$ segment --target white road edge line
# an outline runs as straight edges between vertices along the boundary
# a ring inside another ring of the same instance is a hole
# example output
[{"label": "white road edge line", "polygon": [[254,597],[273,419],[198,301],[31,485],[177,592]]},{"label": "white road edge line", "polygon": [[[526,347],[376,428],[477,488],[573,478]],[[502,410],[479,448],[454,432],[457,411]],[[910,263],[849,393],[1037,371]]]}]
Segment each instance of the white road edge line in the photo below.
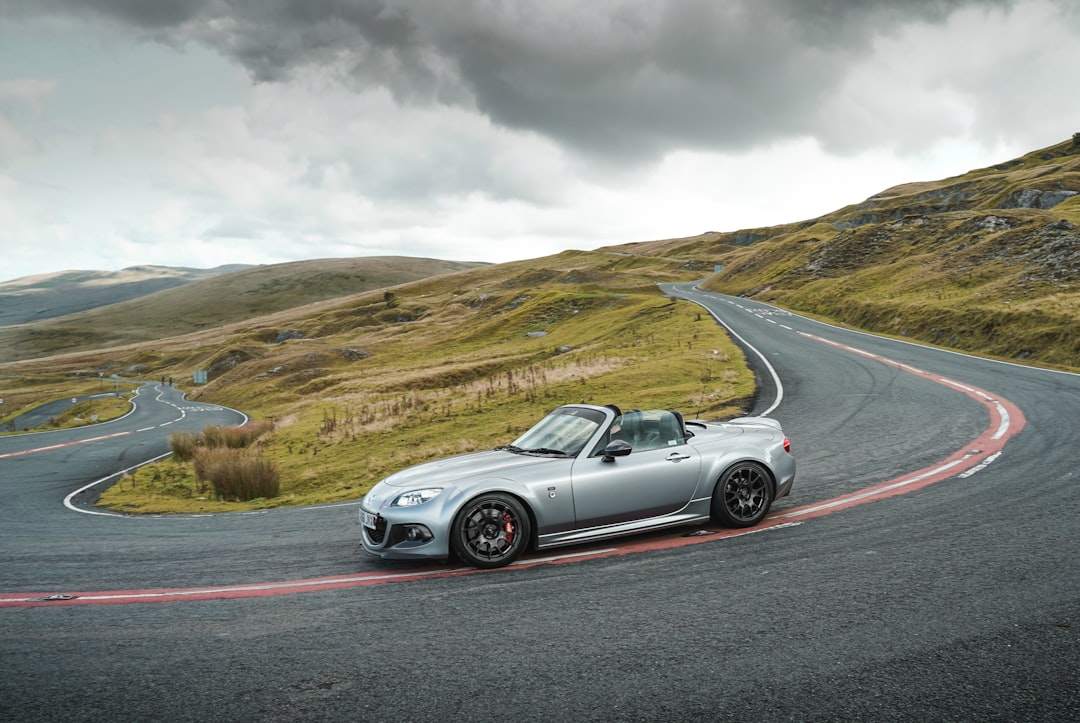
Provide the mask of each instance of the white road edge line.
[{"label": "white road edge line", "polygon": [[[85,601],[145,600],[171,598],[179,598],[230,593],[238,593],[353,584],[374,581],[423,578],[467,572],[482,572],[478,569],[469,567],[417,572],[405,572],[337,577],[269,583],[257,583],[215,587],[176,589],[153,592],[122,592],[92,595],[79,595],[77,599]],[[612,547],[516,561],[510,566],[526,566],[618,552],[619,548]],[[737,537],[800,526],[804,522],[787,522],[765,527],[750,529],[723,538]],[[7,604],[33,601],[22,597],[12,598],[0,598],[0,604]]]},{"label": "white road edge line", "polygon": [[840,506],[846,505],[852,502],[874,497],[911,484],[945,471],[963,462],[963,459],[952,461],[918,475],[899,481],[888,486],[859,494],[840,498],[827,503],[789,513],[778,515],[779,518],[797,517]]},{"label": "white road edge line", "polygon": [[[771,376],[776,386],[777,391],[776,398],[771,405],[757,416],[767,416],[781,405],[784,394],[784,387],[777,372],[762,352],[752,345],[727,324],[719,315],[702,302],[689,297],[683,299],[698,305],[703,308],[722,326],[733,336],[739,340],[745,347],[751,350],[759,357]],[[692,287],[691,291],[697,293],[709,293],[700,291]]]},{"label": "white road edge line", "polygon": [[957,475],[960,478],[966,479],[978,472],[984,469],[1001,456],[1004,452],[998,451],[991,455],[974,467]]},{"label": "white road edge line", "polygon": [[[805,321],[849,333],[904,345],[919,347],[955,356],[973,359],[991,363],[1014,367],[1035,372],[1044,372],[1058,375],[1075,376],[1080,376],[1080,373],[1038,366],[1026,365],[995,358],[986,357],[924,343],[894,338],[856,329],[840,326],[816,319],[764,302],[757,302],[765,306],[789,314]],[[731,302],[722,294],[698,289],[694,287],[695,291],[715,297],[719,300]],[[740,308],[745,308],[737,303]]]},{"label": "white road edge line", "polygon": [[156,462],[171,456],[172,451],[132,466],[99,479],[84,486],[72,492],[65,497],[63,503],[69,510],[85,514],[100,516],[120,518],[126,518],[130,516],[115,513],[84,509],[75,506],[72,501],[75,496],[103,482],[110,480],[115,477],[127,474],[129,472],[151,463]]}]

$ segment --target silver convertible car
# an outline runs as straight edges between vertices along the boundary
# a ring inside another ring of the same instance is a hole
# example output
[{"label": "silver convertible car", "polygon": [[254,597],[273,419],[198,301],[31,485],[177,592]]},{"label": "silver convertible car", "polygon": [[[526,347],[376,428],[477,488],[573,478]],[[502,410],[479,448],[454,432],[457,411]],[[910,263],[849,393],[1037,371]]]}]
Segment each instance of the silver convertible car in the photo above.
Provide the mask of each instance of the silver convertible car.
[{"label": "silver convertible car", "polygon": [[364,549],[387,559],[446,558],[455,553],[463,562],[487,569],[513,563],[527,548],[544,549],[708,520],[727,526],[749,527],[763,520],[775,498],[787,496],[795,478],[795,462],[779,422],[766,417],[745,417],[726,422],[685,421],[678,412],[661,410],[620,412],[617,407],[576,404],[558,407],[511,444],[493,450],[460,455],[407,468],[380,481],[361,501],[360,516]]}]

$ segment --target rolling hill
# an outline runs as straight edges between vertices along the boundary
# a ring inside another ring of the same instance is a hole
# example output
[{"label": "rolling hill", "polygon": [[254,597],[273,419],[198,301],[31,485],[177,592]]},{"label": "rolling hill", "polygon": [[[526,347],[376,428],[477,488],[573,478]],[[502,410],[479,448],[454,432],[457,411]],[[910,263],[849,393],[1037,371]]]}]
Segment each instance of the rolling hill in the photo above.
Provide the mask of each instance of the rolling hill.
[{"label": "rolling hill", "polygon": [[[101,374],[148,381],[172,376],[192,400],[218,401],[272,423],[273,430],[258,448],[281,468],[283,493],[258,505],[272,506],[354,498],[393,468],[450,453],[488,448],[512,438],[553,407],[569,401],[615,402],[648,408],[670,407],[713,418],[737,416],[752,405],[753,376],[738,350],[706,313],[657,293],[656,281],[686,279],[703,272],[684,261],[605,252],[568,252],[551,257],[476,268],[329,299],[159,339],[0,365],[0,380],[5,412],[14,413],[47,397],[88,393],[102,386]],[[131,483],[114,492],[126,497],[113,503],[132,511],[161,511],[235,509],[234,503],[217,502],[179,484],[177,496],[165,495],[160,483],[144,489]],[[207,372],[208,384],[192,385],[195,370]]]},{"label": "rolling hill", "polygon": [[247,268],[243,265],[230,265],[207,269],[195,269],[146,265],[126,268],[119,271],[70,270],[18,278],[0,283],[0,327],[37,321],[63,316],[135,298],[159,291]]},{"label": "rolling hill", "polygon": [[1074,368],[1080,367],[1080,139],[1074,139],[997,165],[939,181],[904,184],[879,193],[864,201],[815,219],[782,226],[620,246],[616,249],[627,253],[690,257],[724,267],[704,283],[706,289],[753,297],[857,327],[934,344],[1006,358]]},{"label": "rolling hill", "polygon": [[218,273],[205,273],[201,278],[190,270],[176,270],[175,274],[159,267],[151,267],[159,283],[174,282],[173,287],[156,292],[147,279],[136,282],[131,278],[148,275],[145,266],[112,275],[99,272],[69,272],[42,279],[35,277],[6,283],[0,289],[23,289],[21,295],[31,299],[50,299],[53,306],[74,308],[80,298],[86,310],[36,322],[0,328],[0,362],[112,347],[167,337],[207,328],[212,328],[315,302],[480,266],[486,264],[405,257],[365,257],[305,261],[249,267]]}]

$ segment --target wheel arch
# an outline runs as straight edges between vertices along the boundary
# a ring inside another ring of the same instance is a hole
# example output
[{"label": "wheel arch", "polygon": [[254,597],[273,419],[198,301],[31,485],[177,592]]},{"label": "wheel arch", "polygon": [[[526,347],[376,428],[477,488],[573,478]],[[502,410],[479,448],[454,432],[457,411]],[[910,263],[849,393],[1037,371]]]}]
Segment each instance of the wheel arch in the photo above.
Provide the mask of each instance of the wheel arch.
[{"label": "wheel arch", "polygon": [[527,550],[535,550],[538,538],[537,519],[531,500],[519,490],[505,484],[505,480],[498,480],[504,484],[483,485],[473,490],[467,495],[462,495],[455,505],[449,520],[449,529],[453,527],[460,514],[471,502],[480,497],[491,494],[504,494],[515,499],[524,509],[529,519],[530,532],[526,547]]},{"label": "wheel arch", "polygon": [[[778,494],[778,485],[775,473],[766,463],[754,458],[744,458],[733,462],[720,473],[714,486],[710,504],[710,516],[713,521],[725,527],[744,528],[751,527],[761,522],[767,515]],[[754,491],[762,484],[766,487],[762,495]],[[730,480],[734,486],[728,487]]]},{"label": "wheel arch", "polygon": [[733,458],[725,458],[717,461],[709,471],[709,481],[708,492],[710,496],[715,493],[716,488],[727,473],[736,466],[748,462],[755,463],[765,471],[769,480],[773,499],[775,500],[778,487],[776,475],[770,464],[761,455],[744,455]]}]

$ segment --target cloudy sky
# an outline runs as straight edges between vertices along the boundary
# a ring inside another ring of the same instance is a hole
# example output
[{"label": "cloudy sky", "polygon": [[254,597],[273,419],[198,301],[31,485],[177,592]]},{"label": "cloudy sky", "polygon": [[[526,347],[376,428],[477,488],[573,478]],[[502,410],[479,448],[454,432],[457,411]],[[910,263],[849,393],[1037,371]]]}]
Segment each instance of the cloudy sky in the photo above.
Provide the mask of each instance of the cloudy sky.
[{"label": "cloudy sky", "polygon": [[142,263],[197,267],[345,256],[404,255],[498,262],[608,244],[733,230],[812,218],[904,182],[952,176],[1068,139],[1080,129],[1080,3],[1068,0],[551,0],[520,3],[491,0],[0,0],[0,280],[65,269],[117,269]]}]

